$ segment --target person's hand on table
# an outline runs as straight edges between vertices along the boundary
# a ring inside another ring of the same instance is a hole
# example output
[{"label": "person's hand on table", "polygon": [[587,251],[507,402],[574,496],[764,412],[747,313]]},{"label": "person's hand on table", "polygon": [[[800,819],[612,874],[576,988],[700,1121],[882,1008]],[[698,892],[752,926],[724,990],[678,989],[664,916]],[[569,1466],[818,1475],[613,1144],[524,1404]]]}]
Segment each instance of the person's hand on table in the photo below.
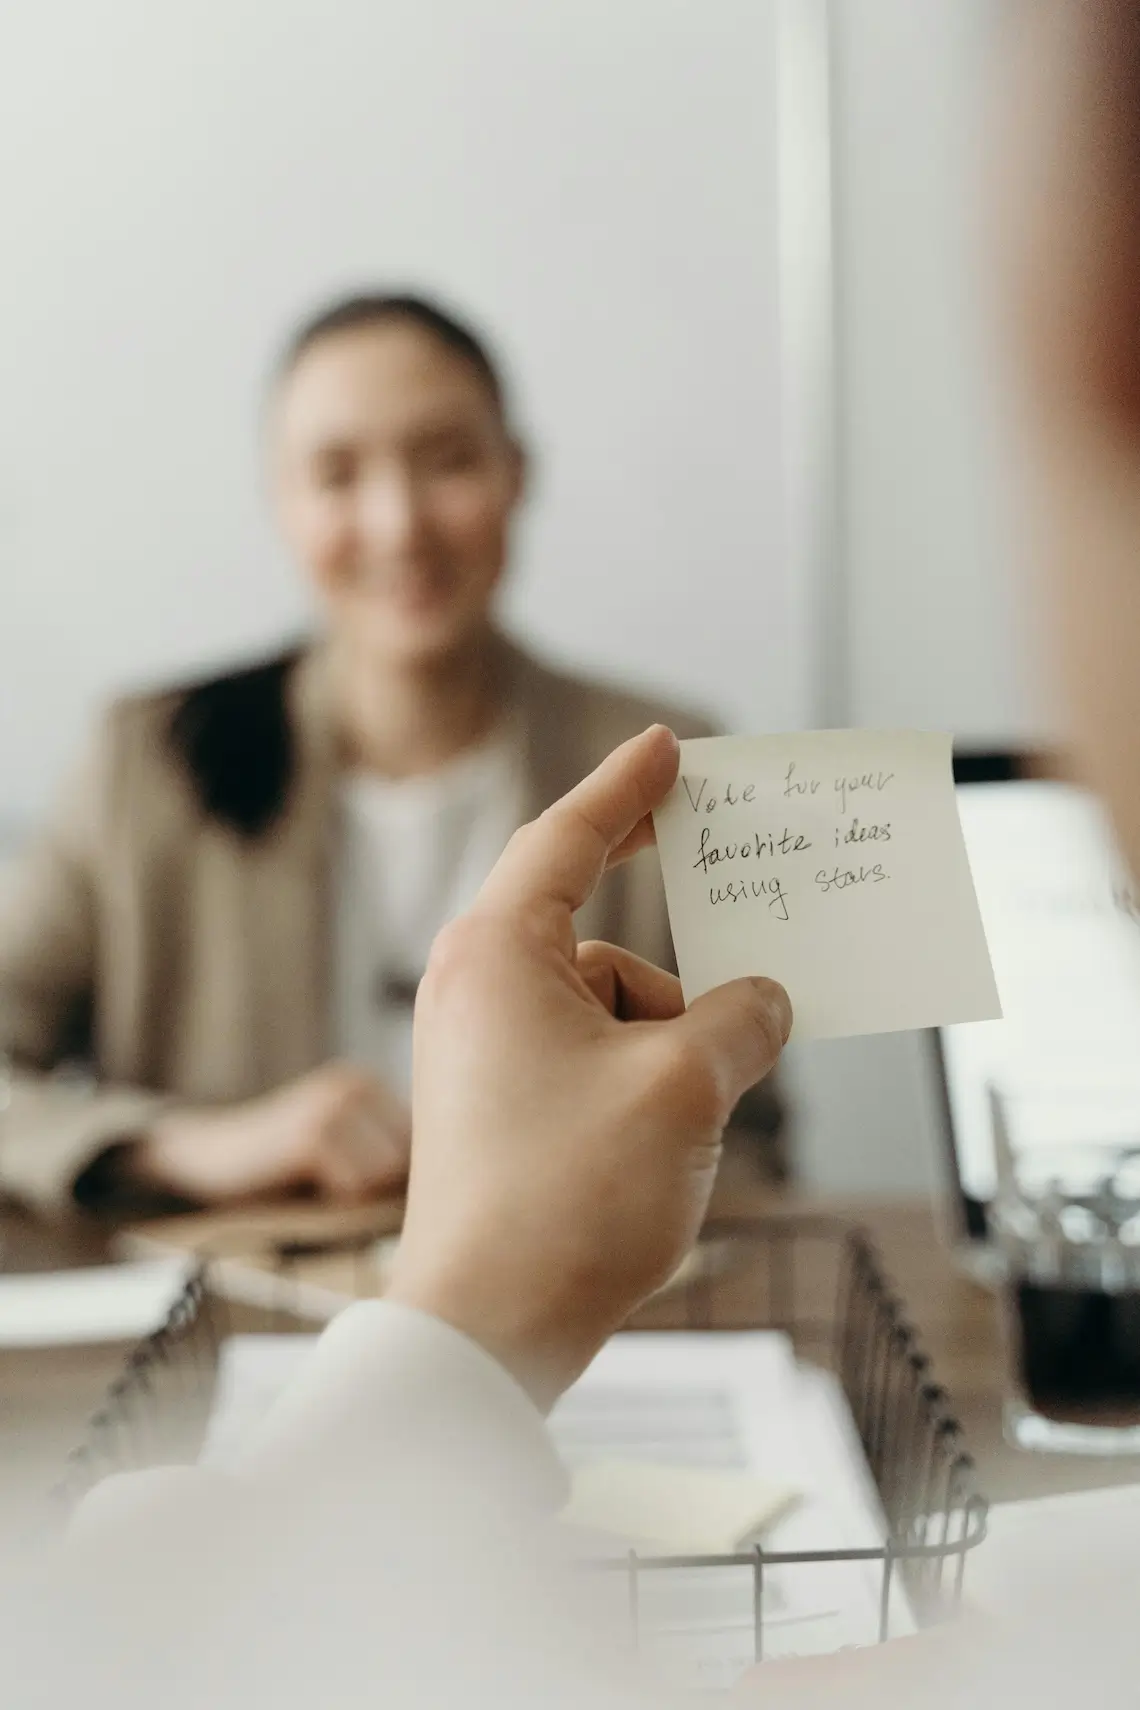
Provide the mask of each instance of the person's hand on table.
[{"label": "person's hand on table", "polygon": [[132,1150],[131,1175],[141,1184],[213,1204],[309,1188],[335,1201],[358,1201],[401,1186],[407,1176],[411,1134],[410,1115],[404,1101],[364,1071],[346,1063],[332,1062],[269,1094],[219,1110],[172,1111],[157,1120],[147,1137]]},{"label": "person's hand on table", "polygon": [[678,776],[678,747],[672,733],[657,726],[619,749],[581,785],[513,838],[469,913],[445,929],[435,942],[417,1002],[413,1106],[415,1134],[406,1222],[388,1297],[432,1314],[479,1341],[546,1404],[578,1376],[605,1340],[675,1268],[697,1235],[714,1181],[723,1128],[740,1095],[773,1068],[791,1029],[791,1008],[782,988],[765,979],[742,979],[700,998],[685,1012],[679,981],[618,948],[575,940],[573,916],[607,869],[652,840],[651,813]]}]

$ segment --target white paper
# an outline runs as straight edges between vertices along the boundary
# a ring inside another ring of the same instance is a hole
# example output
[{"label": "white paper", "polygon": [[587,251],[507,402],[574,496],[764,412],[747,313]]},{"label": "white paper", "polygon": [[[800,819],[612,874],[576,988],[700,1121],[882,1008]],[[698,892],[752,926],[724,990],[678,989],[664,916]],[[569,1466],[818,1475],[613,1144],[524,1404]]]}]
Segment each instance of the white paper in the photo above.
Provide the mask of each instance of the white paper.
[{"label": "white paper", "polygon": [[1138,1574],[1136,1540],[1140,1527],[1140,1488],[1130,1485],[993,1505],[988,1512],[986,1538],[972,1552],[965,1585],[967,1607],[994,1616],[1022,1616],[1066,1586],[1077,1592],[1099,1584],[1123,1587],[1134,1599]]},{"label": "white paper", "polygon": [[611,1339],[553,1409],[548,1426],[562,1460],[571,1471],[614,1457],[646,1464],[700,1467],[784,1477],[785,1468],[774,1465],[765,1421],[785,1415],[793,1404],[797,1370],[790,1338],[780,1332],[748,1332],[712,1335],[695,1332],[624,1333]]},{"label": "white paper", "polygon": [[955,802],[949,736],[916,732],[820,731],[778,736],[713,738],[682,742],[679,782],[654,817],[678,965],[687,1002],[737,976],[766,975],[784,984],[794,1005],[796,1038],[822,1038],[920,1028],[997,1017],[1000,1007]]},{"label": "white paper", "polygon": [[[832,1375],[797,1363],[788,1337],[775,1332],[703,1333],[626,1333],[613,1338],[552,1412],[549,1428],[562,1459],[575,1472],[615,1457],[651,1465],[705,1468],[777,1482],[800,1491],[802,1497],[763,1535],[766,1550],[800,1552],[878,1547],[886,1536],[883,1518],[845,1401]],[[754,1582],[751,1567],[681,1568],[644,1572],[639,1585],[642,1653],[704,1685],[727,1685],[754,1660]],[[765,1652],[769,1657],[816,1654],[876,1642],[882,1566],[864,1562],[767,1567],[763,1576]],[[900,1589],[892,1604],[892,1633],[913,1631],[913,1618]],[[626,1586],[615,1584],[615,1597],[625,1598]]]},{"label": "white paper", "polygon": [[187,1280],[193,1261],[179,1258],[54,1272],[0,1275],[0,1348],[22,1348],[139,1340],[161,1327]]},{"label": "white paper", "polygon": [[764,1530],[789,1509],[799,1496],[794,1488],[752,1475],[717,1469],[663,1466],[616,1459],[597,1461],[580,1469],[573,1479],[571,1497],[561,1515],[562,1522],[625,1540],[648,1552],[680,1556],[733,1554],[746,1543],[761,1537]]}]

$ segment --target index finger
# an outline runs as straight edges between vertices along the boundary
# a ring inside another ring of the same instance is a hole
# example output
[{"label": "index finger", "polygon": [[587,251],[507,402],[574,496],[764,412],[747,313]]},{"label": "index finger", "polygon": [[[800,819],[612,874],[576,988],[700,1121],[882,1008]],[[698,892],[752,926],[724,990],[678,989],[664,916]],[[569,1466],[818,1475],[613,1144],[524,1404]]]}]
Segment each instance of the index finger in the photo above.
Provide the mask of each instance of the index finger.
[{"label": "index finger", "polygon": [[529,910],[546,907],[572,915],[587,900],[604,872],[611,856],[622,847],[673,786],[679,769],[679,747],[674,733],[658,724],[615,749],[597,769],[538,818],[517,832],[480,891],[478,902],[497,908]]}]

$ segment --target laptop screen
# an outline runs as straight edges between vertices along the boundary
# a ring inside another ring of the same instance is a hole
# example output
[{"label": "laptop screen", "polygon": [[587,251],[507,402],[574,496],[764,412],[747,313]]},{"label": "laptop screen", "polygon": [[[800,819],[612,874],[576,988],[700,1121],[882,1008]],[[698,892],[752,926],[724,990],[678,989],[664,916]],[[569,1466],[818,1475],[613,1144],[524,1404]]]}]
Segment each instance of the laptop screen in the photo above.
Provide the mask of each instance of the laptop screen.
[{"label": "laptop screen", "polygon": [[1003,1006],[1003,1020],[946,1027],[936,1035],[943,1090],[946,1133],[964,1228],[973,1239],[985,1239],[987,1207],[997,1184],[989,1088],[1002,1092],[1014,1150],[1140,1140],[1140,907],[1127,880],[1103,812],[1094,798],[1071,784],[1018,777],[1016,760],[986,757],[986,763],[957,762],[958,796],[963,828]]}]

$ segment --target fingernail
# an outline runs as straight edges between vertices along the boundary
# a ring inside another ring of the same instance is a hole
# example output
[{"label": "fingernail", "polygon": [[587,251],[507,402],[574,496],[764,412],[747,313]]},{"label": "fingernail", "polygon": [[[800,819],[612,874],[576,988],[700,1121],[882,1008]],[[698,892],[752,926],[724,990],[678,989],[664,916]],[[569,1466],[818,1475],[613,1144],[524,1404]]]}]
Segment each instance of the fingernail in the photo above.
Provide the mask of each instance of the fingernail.
[{"label": "fingernail", "polygon": [[792,1031],[794,1016],[791,1000],[785,988],[776,981],[763,977],[756,977],[752,982],[756,990],[763,995],[777,1022],[781,1037],[782,1043],[786,1044]]},{"label": "fingernail", "polygon": [[652,734],[656,736],[663,735],[667,737],[670,745],[674,751],[679,751],[679,740],[671,728],[666,725],[659,723],[648,728],[646,734]]}]

